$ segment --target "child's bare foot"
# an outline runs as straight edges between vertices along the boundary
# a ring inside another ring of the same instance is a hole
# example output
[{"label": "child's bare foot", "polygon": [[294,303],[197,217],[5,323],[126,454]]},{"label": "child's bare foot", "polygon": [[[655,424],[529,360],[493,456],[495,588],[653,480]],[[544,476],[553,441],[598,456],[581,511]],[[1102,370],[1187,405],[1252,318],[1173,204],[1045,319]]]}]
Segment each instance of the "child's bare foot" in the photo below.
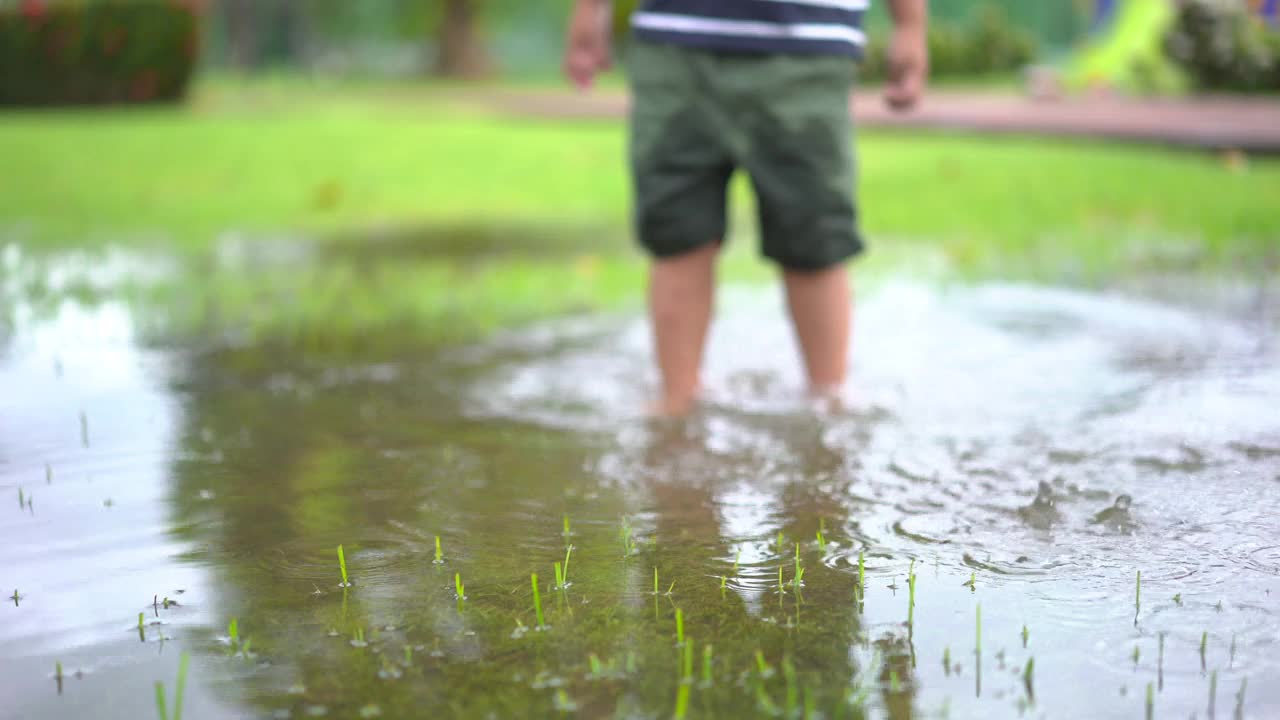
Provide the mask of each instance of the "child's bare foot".
[{"label": "child's bare foot", "polygon": [[648,416],[654,418],[681,418],[689,415],[698,405],[702,393],[698,390],[692,393],[682,394],[665,393],[661,398],[650,405],[647,412]]},{"label": "child's bare foot", "polygon": [[845,400],[842,386],[816,386],[810,388],[808,394],[809,405],[815,412],[825,415],[839,415],[845,410]]}]

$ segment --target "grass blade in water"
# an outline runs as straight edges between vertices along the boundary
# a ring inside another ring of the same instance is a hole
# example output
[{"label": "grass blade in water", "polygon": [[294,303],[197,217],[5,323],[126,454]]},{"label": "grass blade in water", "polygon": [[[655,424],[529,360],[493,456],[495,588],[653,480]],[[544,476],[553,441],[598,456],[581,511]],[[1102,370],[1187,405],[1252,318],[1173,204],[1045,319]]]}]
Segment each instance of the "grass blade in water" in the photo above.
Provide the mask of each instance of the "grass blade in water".
[{"label": "grass blade in water", "polygon": [[538,628],[541,629],[545,627],[545,623],[540,598],[540,594],[538,584],[538,579],[535,572],[531,576],[531,584],[533,593],[533,597]]},{"label": "grass blade in water", "polygon": [[155,699],[158,717],[161,720],[169,720],[169,717],[166,705],[166,695],[163,682],[157,681],[155,684]]},{"label": "grass blade in water", "polygon": [[175,691],[173,715],[173,720],[181,720],[184,700],[185,686],[189,660],[189,653],[183,652],[180,657]]},{"label": "grass blade in water", "polygon": [[348,576],[343,546],[339,545],[337,548],[337,553],[340,565],[340,569],[342,581],[340,587],[346,588],[351,586]]}]

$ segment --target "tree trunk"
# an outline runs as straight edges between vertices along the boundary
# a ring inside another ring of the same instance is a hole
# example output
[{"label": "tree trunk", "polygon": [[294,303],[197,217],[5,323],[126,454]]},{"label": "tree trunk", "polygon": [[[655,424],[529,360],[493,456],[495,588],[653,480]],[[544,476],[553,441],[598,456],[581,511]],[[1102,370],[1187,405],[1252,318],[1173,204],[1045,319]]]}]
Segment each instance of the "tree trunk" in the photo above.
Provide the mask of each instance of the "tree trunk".
[{"label": "tree trunk", "polygon": [[486,50],[479,37],[477,23],[479,0],[445,0],[445,6],[437,36],[439,52],[436,67],[437,73],[445,76],[474,78],[487,74],[492,67]]},{"label": "tree trunk", "polygon": [[256,15],[253,0],[225,0],[224,7],[227,23],[230,60],[233,65],[242,69],[249,69],[258,62]]}]

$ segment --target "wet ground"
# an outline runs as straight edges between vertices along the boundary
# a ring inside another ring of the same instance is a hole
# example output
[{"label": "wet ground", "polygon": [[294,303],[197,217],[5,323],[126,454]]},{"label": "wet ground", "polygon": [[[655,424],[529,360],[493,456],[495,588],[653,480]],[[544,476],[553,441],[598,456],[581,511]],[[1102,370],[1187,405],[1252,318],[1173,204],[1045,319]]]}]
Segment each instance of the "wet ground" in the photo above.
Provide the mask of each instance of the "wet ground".
[{"label": "wet ground", "polygon": [[[346,352],[341,361],[264,342],[157,343],[138,312],[110,299],[31,306],[12,294],[0,338],[0,526],[6,606],[0,609],[0,717],[154,718],[158,680],[172,712],[181,656],[190,656],[183,701],[185,717],[755,717],[1273,717],[1280,713],[1280,362],[1274,290],[1253,281],[1202,288],[1182,282],[1121,294],[1038,287],[881,281],[860,302],[854,380],[843,410],[817,410],[797,401],[800,379],[779,301],[766,289],[727,292],[709,356],[709,406],[687,423],[652,423],[637,415],[650,384],[644,323],[628,314],[554,322],[443,350]],[[351,587],[344,587],[336,549],[341,544]],[[555,562],[567,564],[567,583],[557,588]]]}]

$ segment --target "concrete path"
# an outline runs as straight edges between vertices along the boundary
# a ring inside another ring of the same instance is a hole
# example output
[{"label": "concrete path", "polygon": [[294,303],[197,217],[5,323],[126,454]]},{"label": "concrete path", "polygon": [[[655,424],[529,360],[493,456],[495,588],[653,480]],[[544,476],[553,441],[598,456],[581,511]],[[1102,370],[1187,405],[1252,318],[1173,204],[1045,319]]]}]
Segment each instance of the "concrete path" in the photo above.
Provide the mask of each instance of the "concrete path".
[{"label": "concrete path", "polygon": [[[852,104],[857,121],[861,127],[919,129],[981,133],[1079,137],[1145,142],[1211,150],[1236,150],[1254,153],[1280,153],[1280,97],[1255,98],[1212,96],[1178,99],[1147,99],[1106,96],[1035,100],[1013,93],[946,91],[931,92],[921,107],[906,116],[889,112],[876,92],[862,91],[853,95]],[[617,89],[582,95],[566,91],[551,90],[476,89],[464,91],[468,98],[500,111],[522,116],[566,118],[620,118],[627,112],[628,97]]]}]

